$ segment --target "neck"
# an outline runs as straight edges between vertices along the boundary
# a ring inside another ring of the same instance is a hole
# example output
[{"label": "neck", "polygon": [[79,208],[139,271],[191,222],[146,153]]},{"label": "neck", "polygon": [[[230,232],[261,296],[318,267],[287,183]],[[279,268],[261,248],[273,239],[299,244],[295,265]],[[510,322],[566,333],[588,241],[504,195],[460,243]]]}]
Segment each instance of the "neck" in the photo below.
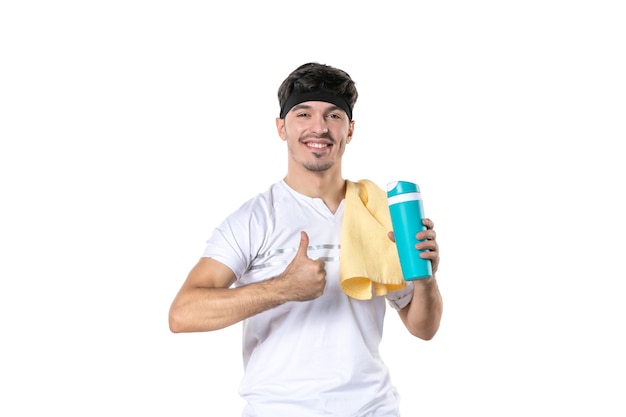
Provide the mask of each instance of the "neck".
[{"label": "neck", "polygon": [[327,172],[308,172],[307,175],[295,175],[288,173],[284,180],[290,187],[301,194],[305,195],[312,198],[318,198],[322,199],[331,212],[335,213],[341,202],[345,196],[345,181],[341,175],[331,175]]}]

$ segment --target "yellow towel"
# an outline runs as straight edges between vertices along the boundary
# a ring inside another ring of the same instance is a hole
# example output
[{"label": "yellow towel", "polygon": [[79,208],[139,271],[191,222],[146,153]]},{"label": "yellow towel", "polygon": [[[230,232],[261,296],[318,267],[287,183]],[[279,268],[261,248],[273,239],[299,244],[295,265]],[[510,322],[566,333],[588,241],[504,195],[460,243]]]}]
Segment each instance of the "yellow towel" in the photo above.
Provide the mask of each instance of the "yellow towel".
[{"label": "yellow towel", "polygon": [[340,255],[340,284],[343,291],[351,297],[362,300],[371,299],[373,294],[378,296],[393,291],[405,288],[406,284],[403,278],[396,246],[388,237],[388,232],[392,230],[391,220],[389,212],[386,192],[369,180],[361,180],[357,182],[347,181],[344,208]]}]

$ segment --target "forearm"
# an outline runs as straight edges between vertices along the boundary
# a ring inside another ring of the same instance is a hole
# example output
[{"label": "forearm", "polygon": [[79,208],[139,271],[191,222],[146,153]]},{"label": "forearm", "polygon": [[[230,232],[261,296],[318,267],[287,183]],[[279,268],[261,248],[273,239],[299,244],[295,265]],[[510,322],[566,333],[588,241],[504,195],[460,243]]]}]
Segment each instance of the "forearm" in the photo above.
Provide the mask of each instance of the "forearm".
[{"label": "forearm", "polygon": [[196,332],[217,330],[239,322],[247,318],[284,303],[287,299],[274,279],[264,281],[237,288],[204,288],[200,287],[188,290],[178,298],[170,310],[170,328],[174,333],[185,332]]},{"label": "forearm", "polygon": [[400,315],[405,325],[412,335],[425,340],[431,340],[438,331],[443,309],[443,303],[436,279],[434,276],[432,278],[413,281],[414,287],[414,291],[412,300],[409,305],[400,311]]}]

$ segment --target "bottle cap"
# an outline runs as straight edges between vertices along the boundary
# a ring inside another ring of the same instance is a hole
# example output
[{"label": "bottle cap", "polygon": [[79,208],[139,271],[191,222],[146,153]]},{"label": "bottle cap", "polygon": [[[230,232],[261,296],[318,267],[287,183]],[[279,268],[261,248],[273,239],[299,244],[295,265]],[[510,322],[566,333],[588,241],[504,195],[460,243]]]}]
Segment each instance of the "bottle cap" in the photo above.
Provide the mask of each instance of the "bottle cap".
[{"label": "bottle cap", "polygon": [[387,193],[389,197],[399,194],[420,192],[419,188],[416,183],[405,181],[395,181],[387,183]]}]

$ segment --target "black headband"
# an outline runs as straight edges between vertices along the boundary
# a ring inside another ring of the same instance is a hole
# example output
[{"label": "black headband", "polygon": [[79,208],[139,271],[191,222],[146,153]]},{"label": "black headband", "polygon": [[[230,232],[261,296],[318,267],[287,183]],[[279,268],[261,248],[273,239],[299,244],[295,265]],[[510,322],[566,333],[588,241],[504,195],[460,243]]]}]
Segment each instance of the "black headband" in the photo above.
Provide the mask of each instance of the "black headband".
[{"label": "black headband", "polygon": [[310,91],[299,93],[294,92],[281,103],[280,114],[280,118],[283,119],[286,115],[295,105],[309,101],[321,101],[334,104],[345,111],[350,121],[352,120],[352,109],[348,103],[343,97],[328,90],[317,90],[313,91]]}]

